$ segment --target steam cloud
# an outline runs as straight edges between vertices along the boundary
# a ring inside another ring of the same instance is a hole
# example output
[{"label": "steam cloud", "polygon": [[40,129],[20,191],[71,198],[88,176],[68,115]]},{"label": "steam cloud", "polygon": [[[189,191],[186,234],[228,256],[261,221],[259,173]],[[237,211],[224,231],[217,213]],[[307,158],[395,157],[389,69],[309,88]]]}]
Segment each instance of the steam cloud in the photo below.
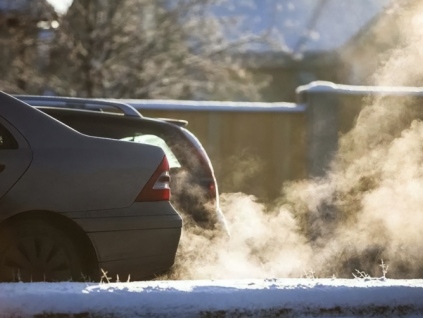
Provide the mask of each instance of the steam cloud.
[{"label": "steam cloud", "polygon": [[[222,209],[225,213],[231,233],[230,239],[215,235],[210,231],[199,230],[192,224],[184,230],[176,265],[170,279],[212,279],[235,278],[299,277],[313,270],[316,277],[351,277],[357,268],[375,276],[381,276],[380,259],[389,264],[388,278],[414,278],[423,276],[423,169],[423,124],[418,118],[422,116],[416,101],[412,97],[394,98],[375,96],[367,99],[354,128],[340,139],[338,153],[325,177],[292,183],[286,186],[276,208],[270,208],[256,202],[255,198],[241,193],[221,195]],[[401,1],[402,6],[393,6],[401,36],[401,47],[394,49],[373,78],[373,85],[394,86],[418,86],[422,84],[423,76],[419,67],[423,58],[423,4],[419,1]]]}]

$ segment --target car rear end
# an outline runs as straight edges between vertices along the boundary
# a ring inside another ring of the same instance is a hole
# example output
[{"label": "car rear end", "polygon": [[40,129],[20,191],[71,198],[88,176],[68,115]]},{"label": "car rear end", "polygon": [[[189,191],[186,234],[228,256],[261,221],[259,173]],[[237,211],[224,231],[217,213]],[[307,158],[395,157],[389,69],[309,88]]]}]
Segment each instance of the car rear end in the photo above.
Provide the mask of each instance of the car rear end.
[{"label": "car rear end", "polygon": [[[167,269],[173,264],[181,233],[182,219],[170,202],[169,167],[164,151],[159,147],[85,135],[78,132],[58,121],[22,103],[8,97],[2,108],[2,114],[26,139],[32,153],[31,163],[24,173],[0,200],[0,221],[28,215],[32,217],[39,215],[63,230],[65,235],[73,236],[86,235],[93,247],[98,265],[114,277],[131,275],[132,279],[141,279]],[[82,251],[86,246],[78,246]]]},{"label": "car rear end", "polygon": [[[203,190],[198,194],[200,202],[204,202],[202,206],[197,208],[197,210],[193,217],[196,222],[210,228],[218,228],[227,232],[226,220],[222,212],[220,207],[218,185],[215,176],[212,164],[205,150],[198,139],[188,130],[181,127],[180,130],[183,135],[189,142],[194,151],[189,152],[193,157],[190,163],[192,167],[191,172],[193,174],[193,178],[196,179],[199,185]],[[182,205],[187,205],[186,203],[181,202]],[[190,207],[184,206],[185,210]],[[184,154],[187,155],[188,151]]]},{"label": "car rear end", "polygon": [[186,121],[167,119],[156,119],[139,116],[128,116],[120,114],[94,111],[92,107],[101,109],[103,103],[109,106],[107,101],[97,101],[95,106],[90,100],[89,109],[80,108],[76,109],[65,108],[75,105],[79,99],[65,98],[63,104],[56,105],[55,100],[63,101],[62,99],[43,97],[37,97],[37,101],[32,101],[30,97],[20,97],[33,104],[39,106],[46,104],[51,107],[39,107],[39,109],[78,131],[88,135],[156,145],[164,149],[170,164],[171,187],[172,191],[171,202],[184,217],[184,226],[199,226],[205,229],[221,229],[228,234],[225,219],[220,207],[218,187],[211,162],[198,139],[188,130],[184,127],[187,123]]},{"label": "car rear end", "polygon": [[[207,229],[223,229],[227,233],[225,219],[219,204],[218,188],[212,165],[204,149],[198,139],[188,130],[184,126],[188,123],[184,121],[171,119],[156,119],[133,115],[134,108],[128,106],[131,112],[127,114],[107,113],[110,107],[116,104],[98,100],[94,101],[66,98],[19,96],[21,98],[62,122],[80,132],[88,135],[150,144],[162,147],[165,151],[170,164],[170,170],[172,194],[171,201],[178,211],[184,215],[184,226],[194,225]],[[125,108],[125,103],[119,106]]]},{"label": "car rear end", "polygon": [[0,201],[0,210],[18,214],[33,210],[53,211],[71,220],[84,231],[94,246],[99,267],[109,273],[114,279],[118,274],[121,278],[130,275],[132,279],[144,279],[169,268],[173,265],[181,233],[182,219],[170,202],[169,171],[166,157],[160,148],[148,145],[86,136],[82,136],[74,143],[68,140],[64,146],[44,149],[34,148],[34,157],[31,165],[19,181]]}]

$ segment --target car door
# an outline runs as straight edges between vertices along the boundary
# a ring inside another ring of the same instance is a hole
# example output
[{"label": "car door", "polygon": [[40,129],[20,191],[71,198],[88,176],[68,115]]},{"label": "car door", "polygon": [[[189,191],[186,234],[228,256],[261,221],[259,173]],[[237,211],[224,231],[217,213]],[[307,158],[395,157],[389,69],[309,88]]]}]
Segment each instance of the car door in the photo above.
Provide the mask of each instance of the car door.
[{"label": "car door", "polygon": [[32,158],[32,152],[28,143],[24,137],[8,122],[4,118],[0,116],[0,200],[7,192],[19,179],[27,169],[31,162]]}]

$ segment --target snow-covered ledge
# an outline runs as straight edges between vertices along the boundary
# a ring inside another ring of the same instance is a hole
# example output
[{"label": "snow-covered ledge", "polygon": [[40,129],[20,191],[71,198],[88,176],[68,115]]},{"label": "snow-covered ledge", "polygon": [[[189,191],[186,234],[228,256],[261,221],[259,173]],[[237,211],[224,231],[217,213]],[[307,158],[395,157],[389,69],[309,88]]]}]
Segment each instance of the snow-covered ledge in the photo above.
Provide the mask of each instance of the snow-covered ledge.
[{"label": "snow-covered ledge", "polygon": [[423,280],[325,279],[268,279],[266,280],[188,281],[160,281],[100,284],[68,283],[28,283],[0,284],[0,317],[25,317],[43,314],[59,314],[70,315],[79,314],[83,317],[101,317],[105,316],[122,317],[266,317],[317,316],[330,317],[373,316],[423,316]]}]

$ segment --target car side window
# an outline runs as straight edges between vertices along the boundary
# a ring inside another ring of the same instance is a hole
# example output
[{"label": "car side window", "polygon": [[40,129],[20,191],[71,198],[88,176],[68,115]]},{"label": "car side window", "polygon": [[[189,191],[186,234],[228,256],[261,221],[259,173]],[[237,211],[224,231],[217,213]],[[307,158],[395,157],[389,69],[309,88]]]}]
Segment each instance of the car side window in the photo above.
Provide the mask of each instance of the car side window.
[{"label": "car side window", "polygon": [[18,144],[16,140],[8,130],[0,123],[0,150],[9,149],[16,149],[18,148]]}]

